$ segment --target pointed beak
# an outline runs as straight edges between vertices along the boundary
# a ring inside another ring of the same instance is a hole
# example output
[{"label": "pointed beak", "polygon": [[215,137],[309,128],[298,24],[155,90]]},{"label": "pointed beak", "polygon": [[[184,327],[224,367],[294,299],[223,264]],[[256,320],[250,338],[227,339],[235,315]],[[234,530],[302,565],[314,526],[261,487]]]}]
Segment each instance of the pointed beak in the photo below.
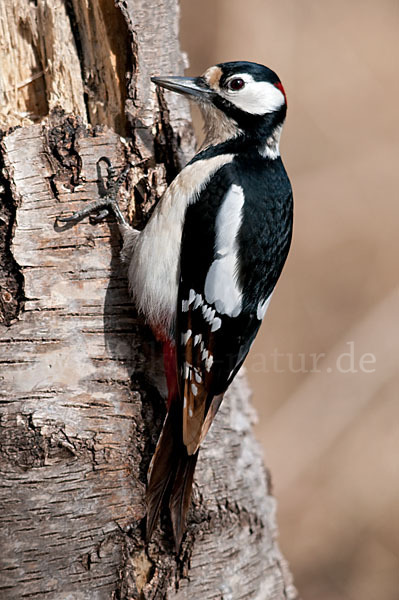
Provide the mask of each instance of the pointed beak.
[{"label": "pointed beak", "polygon": [[211,96],[215,93],[208,86],[202,77],[191,78],[187,77],[172,76],[174,77],[151,77],[151,81],[155,84],[159,86],[175,92],[201,99],[211,101]]}]

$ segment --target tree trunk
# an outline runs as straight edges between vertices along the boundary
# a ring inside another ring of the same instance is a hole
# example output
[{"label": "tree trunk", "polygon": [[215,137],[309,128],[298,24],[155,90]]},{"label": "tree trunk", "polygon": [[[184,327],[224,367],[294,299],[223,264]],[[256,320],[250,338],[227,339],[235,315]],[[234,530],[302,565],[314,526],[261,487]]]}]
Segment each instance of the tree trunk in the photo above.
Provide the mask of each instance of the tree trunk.
[{"label": "tree trunk", "polygon": [[125,273],[119,260],[120,238],[113,220],[94,226],[86,219],[74,226],[57,226],[56,216],[70,213],[100,195],[99,159],[107,157],[118,172],[129,160],[138,165],[131,169],[120,203],[134,224],[142,227],[153,206],[194,147],[187,104],[180,96],[153,91],[150,74],[181,74],[185,64],[177,42],[178,10],[176,0],[36,0],[19,0],[0,4],[0,92],[2,99],[0,125],[4,131],[1,140],[0,287],[1,351],[0,492],[0,595],[3,600],[22,598],[87,599],[270,599],[297,598],[289,573],[276,543],[275,504],[252,430],[253,417],[244,376],[237,377],[201,450],[187,530],[179,556],[174,555],[168,518],[164,517],[149,545],[144,541],[144,500],[146,473],[165,412],[162,400],[149,382],[148,373],[157,369],[158,350],[136,315],[128,295]]}]

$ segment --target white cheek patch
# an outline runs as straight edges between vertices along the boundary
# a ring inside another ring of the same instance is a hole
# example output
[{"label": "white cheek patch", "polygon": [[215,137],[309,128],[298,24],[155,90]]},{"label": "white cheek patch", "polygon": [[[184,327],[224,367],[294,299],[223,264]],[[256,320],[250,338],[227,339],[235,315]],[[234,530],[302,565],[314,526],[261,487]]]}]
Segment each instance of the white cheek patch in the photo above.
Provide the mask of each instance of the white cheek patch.
[{"label": "white cheek patch", "polygon": [[234,74],[234,78],[244,79],[245,85],[242,89],[236,91],[227,89],[223,91],[223,96],[240,109],[250,114],[259,115],[270,113],[275,111],[285,104],[285,99],[283,94],[277,87],[270,83],[261,81],[255,81],[250,74]]}]

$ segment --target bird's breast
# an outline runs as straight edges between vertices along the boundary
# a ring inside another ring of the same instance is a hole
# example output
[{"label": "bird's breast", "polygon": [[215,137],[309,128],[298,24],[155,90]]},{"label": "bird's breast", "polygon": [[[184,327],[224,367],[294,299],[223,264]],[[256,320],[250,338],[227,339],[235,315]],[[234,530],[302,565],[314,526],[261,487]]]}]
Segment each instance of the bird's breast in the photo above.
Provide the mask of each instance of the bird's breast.
[{"label": "bird's breast", "polygon": [[181,240],[187,207],[197,201],[202,190],[215,172],[234,158],[232,154],[222,154],[191,163],[184,168],[171,184],[156,207],[147,225],[140,235],[128,270],[129,285],[137,307],[152,327],[160,328],[167,332],[172,331],[176,313],[179,279]]}]

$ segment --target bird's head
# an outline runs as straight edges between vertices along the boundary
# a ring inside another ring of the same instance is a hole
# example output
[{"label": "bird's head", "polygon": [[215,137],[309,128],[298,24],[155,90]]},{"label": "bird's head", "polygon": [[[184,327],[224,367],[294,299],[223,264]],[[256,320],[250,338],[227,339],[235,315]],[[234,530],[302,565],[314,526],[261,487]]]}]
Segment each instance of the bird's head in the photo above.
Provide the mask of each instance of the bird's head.
[{"label": "bird's head", "polygon": [[240,137],[261,148],[265,147],[265,154],[272,158],[278,156],[278,143],[287,108],[285,91],[277,75],[270,69],[257,63],[239,61],[222,63],[209,68],[202,76],[192,78],[186,77],[153,77],[152,81],[159,86],[186,95],[198,103],[204,118],[205,146],[220,144],[230,139]]}]

